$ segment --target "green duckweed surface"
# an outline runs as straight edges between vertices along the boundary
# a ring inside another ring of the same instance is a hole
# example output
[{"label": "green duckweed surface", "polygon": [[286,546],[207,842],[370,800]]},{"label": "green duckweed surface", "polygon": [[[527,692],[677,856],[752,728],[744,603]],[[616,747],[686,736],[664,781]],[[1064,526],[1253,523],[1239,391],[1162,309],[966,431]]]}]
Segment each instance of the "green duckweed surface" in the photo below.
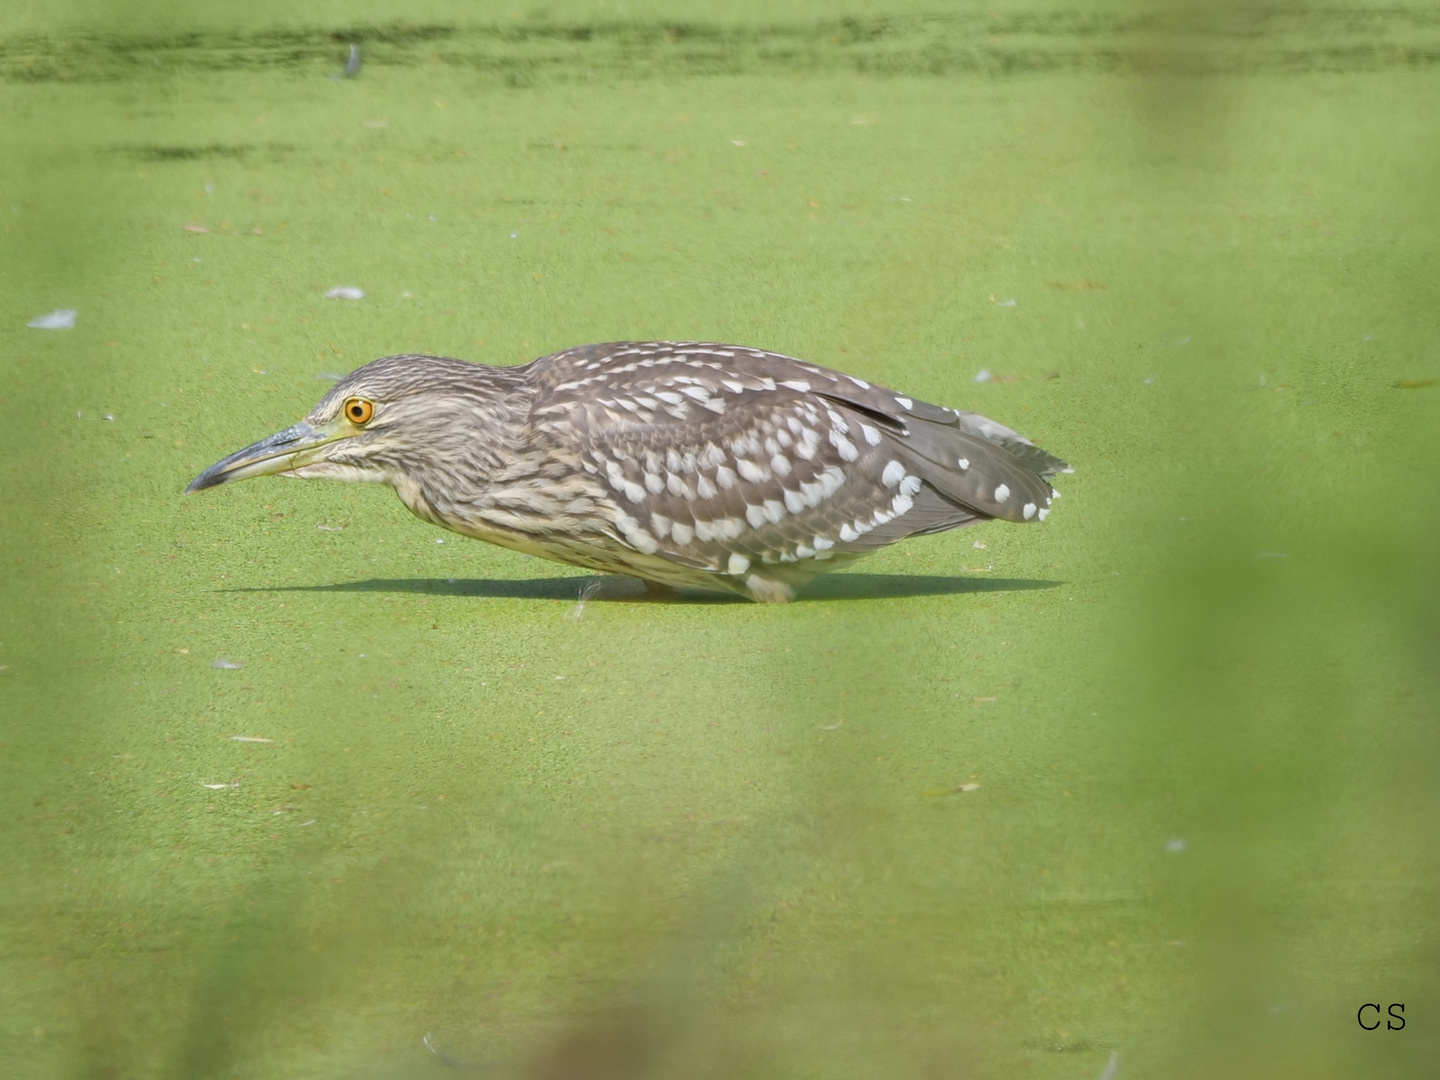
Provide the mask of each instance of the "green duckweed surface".
[{"label": "green duckweed surface", "polygon": [[[1433,8],[1201,8],[761,4],[389,5],[373,2],[253,8],[15,4],[0,29],[0,1071],[19,1078],[422,1078],[478,1063],[500,1077],[1099,1077],[1421,1077],[1436,1061],[1440,667],[1440,354],[1440,17]],[[675,337],[762,345],[1002,421],[1076,464],[1044,526],[987,525],[901,545],[820,582],[788,607],[645,596],[421,524],[387,490],[263,479],[182,498],[201,468],[304,414],[335,377],[376,356],[415,349],[506,365],[585,341]],[[1404,1002],[1405,1030],[1362,1031],[1356,1009]],[[78,312],[73,330],[26,327],[55,308]],[[336,78],[354,41],[365,61],[356,79]]]}]

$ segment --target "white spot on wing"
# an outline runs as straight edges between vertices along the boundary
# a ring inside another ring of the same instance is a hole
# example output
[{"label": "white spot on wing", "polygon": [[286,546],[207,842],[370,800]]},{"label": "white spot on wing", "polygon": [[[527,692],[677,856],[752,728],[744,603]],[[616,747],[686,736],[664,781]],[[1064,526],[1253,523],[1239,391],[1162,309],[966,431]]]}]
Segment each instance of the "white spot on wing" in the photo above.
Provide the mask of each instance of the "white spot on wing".
[{"label": "white spot on wing", "polygon": [[1007,485],[1002,483],[995,489],[994,498],[996,503],[1003,503],[1008,500],[1011,492]]},{"label": "white spot on wing", "polygon": [[675,543],[682,545],[688,545],[694,537],[695,530],[691,527],[678,522],[673,525],[671,531],[671,535]]},{"label": "white spot on wing", "polygon": [[766,524],[767,518],[765,511],[761,506],[751,505],[747,504],[746,511],[746,518],[752,527],[757,529]]},{"label": "white spot on wing", "polygon": [[891,460],[885,467],[882,473],[881,480],[885,487],[896,487],[906,475],[904,466],[898,460]]},{"label": "white spot on wing", "polygon": [[729,574],[738,576],[746,572],[750,565],[750,560],[742,554],[736,553],[732,553],[729,557],[727,567]]},{"label": "white spot on wing", "polygon": [[1023,507],[1022,511],[1022,515],[1025,520],[1029,520],[1036,515],[1037,509],[1036,504],[1027,502]]},{"label": "white spot on wing", "polygon": [[637,549],[645,554],[654,554],[658,549],[658,542],[649,532],[637,526],[625,534],[628,541]]},{"label": "white spot on wing", "polygon": [[962,457],[957,460],[958,467],[963,471],[968,470],[970,464],[968,459]]},{"label": "white spot on wing", "polygon": [[1048,508],[1043,508],[1037,511],[1038,520],[1044,521],[1050,512]]},{"label": "white spot on wing", "polygon": [[768,480],[772,477],[769,470],[747,459],[740,458],[735,462],[739,474],[747,480],[756,483],[760,483]]},{"label": "white spot on wing", "polygon": [[861,431],[867,443],[872,446],[878,445],[881,440],[881,433],[874,427],[867,424],[861,424]]},{"label": "white spot on wing", "polygon": [[908,411],[912,409],[913,405],[913,401],[911,399],[901,396],[896,396],[894,400],[903,408]]},{"label": "white spot on wing", "polygon": [[717,470],[716,480],[720,487],[727,490],[733,488],[738,481],[738,478],[732,470],[724,466],[720,466]]}]

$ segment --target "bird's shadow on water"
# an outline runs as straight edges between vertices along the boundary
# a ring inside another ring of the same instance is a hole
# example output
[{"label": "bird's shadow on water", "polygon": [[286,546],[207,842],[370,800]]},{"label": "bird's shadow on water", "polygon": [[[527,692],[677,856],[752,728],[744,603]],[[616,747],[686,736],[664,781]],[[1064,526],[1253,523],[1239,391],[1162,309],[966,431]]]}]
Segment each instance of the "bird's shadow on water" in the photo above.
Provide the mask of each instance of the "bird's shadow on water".
[{"label": "bird's shadow on water", "polygon": [[[234,588],[219,590],[225,592],[354,592],[407,593],[441,596],[640,603],[695,604],[721,604],[749,602],[738,596],[699,592],[649,593],[631,579],[569,576],[555,578],[507,579],[441,579],[425,578],[369,579],[329,584]],[[795,601],[869,600],[1049,589],[1064,583],[1042,579],[858,573],[833,574],[810,583],[801,589]]]}]

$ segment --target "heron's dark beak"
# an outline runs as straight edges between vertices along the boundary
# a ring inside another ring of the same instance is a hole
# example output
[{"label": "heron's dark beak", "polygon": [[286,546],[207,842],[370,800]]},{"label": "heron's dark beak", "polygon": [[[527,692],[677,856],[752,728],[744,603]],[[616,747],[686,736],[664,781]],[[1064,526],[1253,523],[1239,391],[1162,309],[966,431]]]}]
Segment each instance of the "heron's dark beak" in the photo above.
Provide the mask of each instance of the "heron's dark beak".
[{"label": "heron's dark beak", "polygon": [[294,426],[270,436],[223,459],[195,478],[186,489],[186,495],[237,480],[286,472],[310,463],[315,459],[313,451],[327,444],[349,436],[354,432],[343,430],[338,422],[331,428],[316,428],[304,420]]}]

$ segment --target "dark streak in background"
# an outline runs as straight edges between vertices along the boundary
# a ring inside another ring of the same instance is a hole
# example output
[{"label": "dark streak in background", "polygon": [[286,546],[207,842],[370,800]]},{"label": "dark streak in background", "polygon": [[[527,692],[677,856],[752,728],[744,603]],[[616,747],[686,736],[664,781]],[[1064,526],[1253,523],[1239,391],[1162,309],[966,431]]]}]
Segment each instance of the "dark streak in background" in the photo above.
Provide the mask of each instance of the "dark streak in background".
[{"label": "dark streak in background", "polygon": [[1039,72],[1114,73],[1179,70],[1217,74],[1347,72],[1428,66],[1440,60],[1440,13],[1433,8],[1343,9],[1233,8],[1216,20],[1213,9],[1202,6],[1189,10],[1125,16],[1058,11],[996,15],[946,14],[842,19],[753,27],[682,21],[613,21],[579,24],[539,19],[502,25],[360,25],[339,29],[192,32],[176,34],[17,35],[0,44],[0,79],[28,82],[81,82],[144,79],[181,71],[279,71],[316,74],[338,69],[351,42],[363,46],[366,63],[381,66],[438,65],[461,68],[512,84],[725,75],[851,73],[878,76],[1022,75]]}]

